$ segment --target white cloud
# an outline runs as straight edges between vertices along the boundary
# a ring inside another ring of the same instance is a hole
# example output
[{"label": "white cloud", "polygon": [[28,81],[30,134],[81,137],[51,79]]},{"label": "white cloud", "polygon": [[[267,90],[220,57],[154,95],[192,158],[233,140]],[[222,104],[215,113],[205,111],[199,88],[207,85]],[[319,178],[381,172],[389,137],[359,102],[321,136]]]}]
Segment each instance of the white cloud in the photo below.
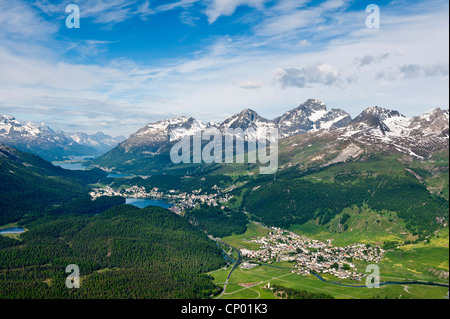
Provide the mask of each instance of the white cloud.
[{"label": "white cloud", "polygon": [[[330,28],[337,21],[342,20],[340,11],[349,6],[348,1],[336,0],[328,0],[316,6],[306,6],[307,3],[311,4],[314,2],[304,1],[284,1],[270,9],[265,11],[267,18],[255,27],[256,34],[264,36],[279,36],[281,35],[285,37],[297,32],[306,30],[317,32],[319,28],[323,28],[323,32]],[[340,25],[341,31],[343,26]],[[326,27],[325,22],[328,24]]]},{"label": "white cloud", "polygon": [[[110,0],[106,1],[98,0],[79,0],[75,2],[80,8],[80,17],[83,19],[87,18],[92,19],[92,22],[99,24],[113,25],[122,22],[131,18],[137,16],[144,20],[148,19],[148,15],[153,15],[155,12],[151,8],[150,0]],[[66,16],[65,9],[67,5],[74,2],[70,0],[63,0],[56,5],[47,0],[36,0],[33,5],[48,15],[59,17]]]},{"label": "white cloud", "polygon": [[[126,58],[108,61],[101,65],[65,61],[58,54],[65,46],[55,41],[31,48],[22,39],[28,37],[33,38],[34,31],[27,26],[17,25],[16,37],[20,35],[21,41],[0,41],[0,113],[46,116],[56,123],[61,123],[70,118],[87,128],[101,122],[117,125],[110,133],[127,135],[150,121],[178,115],[194,115],[205,121],[219,121],[250,106],[263,116],[274,118],[311,97],[321,99],[330,107],[341,107],[355,115],[368,106],[394,107],[406,115],[417,115],[434,106],[448,107],[448,63],[448,16],[441,7],[432,11],[421,10],[409,17],[383,11],[382,30],[366,30],[364,23],[365,13],[342,12],[335,21],[330,7],[342,8],[342,1],[328,1],[324,7],[306,8],[286,0],[261,12],[262,19],[253,25],[254,35],[239,36],[215,38],[213,43],[195,54],[147,64],[140,64]],[[138,12],[151,14],[157,10],[141,0],[139,10],[115,0],[109,7],[112,11],[115,5],[122,9],[125,18]],[[214,7],[211,1],[208,18],[217,18],[235,10],[241,1],[232,1],[227,5]],[[50,36],[55,29],[31,10],[26,13],[31,20],[37,22],[36,29],[42,28]],[[162,7],[168,10],[188,10],[195,1],[181,0],[172,3],[172,7]],[[101,48],[105,43],[94,42],[78,43],[73,49]],[[0,25],[14,31],[12,17],[6,17],[0,13]],[[0,5],[10,6],[12,2],[0,0]],[[276,81],[273,86],[274,70],[278,70]],[[16,55],[17,47],[22,47],[20,55]],[[97,5],[91,13],[102,8]],[[110,22],[112,16],[104,19]],[[120,121],[127,124],[120,127]]]},{"label": "white cloud", "polygon": [[406,78],[430,77],[437,76],[444,76],[444,77],[449,75],[449,65],[447,62],[446,64],[442,63],[437,63],[439,64],[429,65],[412,64],[404,65],[400,66],[399,69],[400,73]]},{"label": "white cloud", "polygon": [[148,19],[148,16],[155,14],[155,11],[151,9],[151,6],[150,1],[147,0],[144,2],[138,7],[137,12],[142,20],[144,20],[144,21]]},{"label": "white cloud", "polygon": [[58,29],[57,27],[41,18],[35,11],[35,10],[21,1],[0,0],[0,40],[3,38],[9,38],[9,39],[34,41],[46,38],[55,33]]},{"label": "white cloud", "polygon": [[205,12],[208,17],[208,20],[210,24],[214,23],[220,16],[228,16],[232,15],[235,11],[237,7],[242,6],[246,6],[254,8],[261,10],[264,9],[264,4],[269,0],[207,0],[207,8]]},{"label": "white cloud", "polygon": [[333,67],[324,63],[319,65],[309,66],[300,69],[296,68],[280,69],[275,71],[275,82],[280,83],[283,89],[290,87],[304,88],[311,85],[316,84],[320,84],[328,86],[336,85],[341,86],[343,85],[343,81],[340,79],[340,75],[338,71]]},{"label": "white cloud", "polygon": [[306,47],[311,45],[311,43],[305,39],[301,40],[298,42],[300,46]]},{"label": "white cloud", "polygon": [[385,53],[377,56],[369,55],[371,54],[366,54],[364,57],[355,59],[356,63],[358,63],[358,67],[361,67],[369,65],[375,63],[379,63],[385,59],[389,57],[389,53]]},{"label": "white cloud", "polygon": [[175,2],[169,3],[162,5],[159,6],[155,9],[157,12],[168,11],[180,8],[186,8],[191,6],[195,3],[199,1],[200,0],[180,0]]},{"label": "white cloud", "polygon": [[258,89],[263,87],[263,84],[250,80],[245,80],[237,84],[240,88],[245,89]]}]

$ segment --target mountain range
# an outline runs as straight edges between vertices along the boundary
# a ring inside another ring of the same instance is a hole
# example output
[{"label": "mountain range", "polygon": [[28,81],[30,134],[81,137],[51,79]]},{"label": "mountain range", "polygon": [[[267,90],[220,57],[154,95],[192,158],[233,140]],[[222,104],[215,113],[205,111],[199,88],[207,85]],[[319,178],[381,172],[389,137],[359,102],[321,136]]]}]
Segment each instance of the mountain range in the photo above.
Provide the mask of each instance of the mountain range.
[{"label": "mountain range", "polygon": [[[240,128],[244,130],[252,128],[255,133],[247,136],[247,140],[253,140],[265,135],[271,128],[277,128],[279,133],[281,155],[291,166],[294,153],[306,149],[316,141],[323,141],[320,148],[308,154],[307,158],[302,157],[302,161],[317,165],[317,159],[327,159],[329,164],[345,161],[351,158],[355,158],[367,151],[373,152],[377,151],[400,155],[415,159],[422,160],[429,158],[434,152],[449,147],[449,111],[437,108],[425,114],[410,118],[403,115],[398,112],[375,106],[366,109],[354,119],[346,112],[340,109],[327,110],[326,104],[311,98],[294,109],[273,120],[265,119],[249,108],[219,123],[204,123],[191,117],[179,117],[148,124],[110,151],[93,161],[93,164],[107,169],[134,170],[144,162],[153,162],[170,161],[167,156],[170,146],[183,137],[212,128],[217,128],[225,135],[228,129]],[[283,153],[283,149],[289,149],[289,153]],[[147,169],[153,165],[145,165]]]},{"label": "mountain range", "polygon": [[332,129],[343,127],[351,121],[351,116],[343,110],[338,109],[334,109],[327,111],[325,104],[317,100],[311,99],[302,104],[297,108],[286,113],[282,116],[273,120],[269,120],[260,116],[254,111],[250,109],[246,109],[239,113],[234,115],[220,123],[204,123],[191,117],[180,117],[159,121],[154,123],[150,123],[130,136],[127,140],[119,144],[112,152],[151,154],[155,154],[162,147],[172,142],[179,140],[184,136],[193,134],[211,128],[216,128],[226,135],[226,130],[240,128],[245,131],[250,128],[254,130],[254,136],[247,136],[247,140],[253,140],[266,135],[267,131],[273,128],[278,128],[281,138],[318,130],[323,128]]},{"label": "mountain range", "polygon": [[14,147],[20,150],[34,153],[49,161],[61,160],[69,156],[94,155],[99,155],[104,153],[113,148],[126,138],[122,136],[112,137],[101,132],[91,135],[84,133],[70,133],[62,131],[55,131],[46,125],[42,124],[38,125],[31,122],[20,122],[11,116],[4,115],[0,115],[0,142]]},{"label": "mountain range", "polygon": [[[449,111],[438,108],[417,117],[407,117],[396,111],[375,106],[366,109],[353,119],[345,110],[335,108],[328,110],[325,104],[315,99],[310,99],[295,108],[272,120],[261,117],[255,111],[248,108],[226,119],[221,123],[204,123],[192,117],[178,117],[147,124],[127,139],[122,136],[112,137],[99,132],[92,135],[84,133],[69,133],[61,131],[54,131],[44,124],[38,125],[28,122],[21,123],[11,116],[0,116],[0,142],[24,151],[30,151],[50,161],[58,160],[77,155],[103,155],[94,160],[92,164],[107,170],[117,170],[133,172],[158,171],[170,164],[169,152],[171,146],[185,136],[213,128],[218,130],[225,136],[230,129],[254,130],[246,136],[246,141],[254,141],[259,138],[266,137],[270,130],[276,128],[279,134],[281,163],[292,165],[300,163],[307,166],[329,165],[357,158],[366,152],[382,152],[400,155],[410,159],[423,160],[430,158],[434,152],[447,148],[449,144]],[[309,146],[314,144],[321,145],[316,149]]]}]

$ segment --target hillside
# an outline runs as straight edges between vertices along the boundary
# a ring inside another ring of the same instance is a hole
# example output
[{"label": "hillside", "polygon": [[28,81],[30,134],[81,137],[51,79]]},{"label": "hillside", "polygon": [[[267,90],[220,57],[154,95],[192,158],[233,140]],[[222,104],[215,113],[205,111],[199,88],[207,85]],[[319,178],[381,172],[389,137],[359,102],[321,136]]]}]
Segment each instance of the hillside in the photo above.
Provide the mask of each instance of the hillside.
[{"label": "hillside", "polygon": [[[279,141],[279,169],[275,175],[259,175],[259,166],[254,164],[203,164],[177,165],[170,163],[168,153],[173,142],[163,142],[176,124],[165,126],[166,130],[153,152],[132,152],[132,139],[126,141],[94,163],[113,163],[108,168],[148,175],[124,181],[117,180],[114,185],[119,188],[122,183],[143,186],[149,189],[156,187],[164,191],[173,189],[186,192],[201,188],[203,193],[211,192],[211,186],[216,185],[222,187],[233,186],[234,200],[226,205],[248,212],[252,218],[267,224],[283,227],[292,227],[313,222],[318,226],[324,226],[340,233],[348,230],[349,224],[336,225],[336,218],[345,211],[356,207],[366,213],[352,219],[362,219],[368,223],[367,227],[361,224],[357,227],[361,232],[369,230],[374,215],[389,213],[389,219],[374,219],[379,227],[372,227],[374,232],[381,233],[387,229],[394,229],[398,239],[406,240],[406,238],[422,239],[448,224],[448,178],[449,166],[448,153],[449,139],[448,110],[435,109],[425,114],[410,118],[404,116],[398,112],[378,107],[367,108],[352,120],[340,111],[328,112],[324,104],[314,100],[309,100],[296,109],[271,122],[248,109],[224,121],[219,127],[226,128],[270,128],[283,122],[310,123],[304,130],[293,130]],[[330,120],[329,125],[312,124],[311,118]],[[192,118],[182,123],[189,123],[189,132],[195,131],[191,124],[196,123]],[[141,129],[134,137],[146,135],[147,130]],[[345,117],[335,122],[341,125],[330,125],[339,118],[338,113]],[[127,144],[130,152],[122,150]],[[148,125],[154,134],[155,126]],[[141,146],[147,143],[140,138]]]},{"label": "hillside", "polygon": [[300,171],[295,167],[278,172],[276,180],[261,176],[251,181],[241,188],[235,190],[236,195],[243,194],[241,207],[255,218],[266,224],[284,227],[305,223],[312,220],[316,220],[318,225],[326,225],[345,209],[355,206],[361,208],[367,205],[373,213],[388,212],[394,212],[404,223],[404,231],[423,237],[448,224],[448,200],[443,197],[430,193],[426,186],[404,168],[400,162],[394,167],[396,159],[389,160],[374,157],[363,162],[356,162],[340,164],[318,170]]},{"label": "hillside", "polygon": [[45,124],[37,124],[30,122],[21,122],[17,120],[12,116],[0,115],[0,143],[8,145],[25,152],[31,152],[49,161],[62,160],[70,156],[99,155],[113,148],[120,142],[126,139],[122,135],[114,138],[101,132],[90,135],[81,132],[71,133],[60,131],[55,131]]},{"label": "hillside", "polygon": [[[106,181],[106,173],[98,169],[83,171],[70,171],[55,166],[35,155],[22,152],[7,146],[0,144],[0,195],[1,210],[0,215],[0,225],[12,222],[16,222],[27,216],[27,217],[42,215],[46,212],[61,213],[68,213],[72,211],[94,211],[106,204],[105,208],[110,207],[107,202],[114,203],[117,199],[102,199],[95,203],[92,203],[88,194],[89,189],[86,185],[100,181]],[[106,202],[96,207],[102,201]]]},{"label": "hillside", "polygon": [[[222,267],[224,263],[221,251],[208,237],[186,221],[167,210],[155,207],[140,209],[126,204],[112,208],[105,212],[96,216],[77,216],[51,217],[37,220],[27,225],[29,231],[21,235],[21,242],[0,236],[0,299],[20,298],[35,299],[112,299],[160,299],[207,298],[217,290],[211,279],[203,273]],[[79,266],[81,278],[80,289],[67,289],[65,285],[66,276],[65,267],[71,263]]]},{"label": "hillside", "polygon": [[[259,138],[267,138],[269,129],[278,129],[280,138],[285,138],[309,132],[313,132],[323,129],[334,129],[343,127],[351,121],[350,115],[344,111],[339,109],[327,110],[326,105],[317,100],[309,99],[298,107],[272,120],[264,118],[251,109],[247,109],[226,119],[221,124],[211,123],[205,124],[191,117],[179,117],[148,124],[133,134],[129,138],[107,153],[91,161],[91,165],[109,170],[121,171],[145,175],[162,173],[177,174],[196,173],[205,171],[195,164],[187,165],[182,167],[171,164],[169,155],[171,147],[183,137],[203,132],[211,128],[216,129],[223,137],[223,146],[225,137],[229,134],[229,130],[241,129],[245,132],[245,143],[255,141]],[[205,170],[211,170],[211,166],[216,169],[221,168],[214,165],[202,165],[209,167]]]},{"label": "hillside", "polygon": [[[0,236],[0,298],[54,299],[75,298],[207,298],[217,290],[210,278],[203,273],[223,266],[224,262],[221,251],[206,235],[198,230],[186,220],[165,209],[153,207],[141,210],[132,206],[124,205],[125,199],[121,197],[101,197],[92,202],[89,193],[89,184],[98,182],[109,183],[105,172],[98,169],[87,171],[71,171],[56,167],[35,155],[21,152],[10,147],[0,144],[0,177],[2,182],[0,188],[0,225],[13,224],[26,227],[27,231],[13,238]],[[66,289],[64,268],[74,262],[80,267],[82,278],[82,288],[75,291]]]}]

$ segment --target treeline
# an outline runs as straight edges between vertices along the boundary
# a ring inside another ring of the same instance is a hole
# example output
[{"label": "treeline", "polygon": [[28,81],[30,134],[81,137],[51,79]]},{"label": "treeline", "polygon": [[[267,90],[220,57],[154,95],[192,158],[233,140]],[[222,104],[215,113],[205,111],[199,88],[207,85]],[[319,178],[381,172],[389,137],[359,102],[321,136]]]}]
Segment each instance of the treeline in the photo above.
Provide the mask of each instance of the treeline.
[{"label": "treeline", "polygon": [[[93,212],[98,212],[101,201],[91,205],[88,193],[89,189],[88,184],[106,180],[107,173],[99,169],[84,171],[71,171],[57,167],[37,156],[32,154],[15,151],[15,157],[0,157],[0,225],[18,221],[25,216],[39,216],[49,211],[60,212],[75,210],[74,206]],[[105,209],[112,206],[105,205]]]},{"label": "treeline", "polygon": [[166,192],[170,190],[179,190],[183,192],[190,192],[201,189],[203,194],[204,193],[208,194],[217,192],[214,188],[214,186],[222,188],[230,185],[234,181],[230,176],[217,174],[219,175],[203,175],[191,176],[169,175],[154,175],[147,178],[136,177],[129,179],[117,179],[110,185],[114,188],[118,188],[124,184],[145,187],[148,192],[156,186],[161,191]]},{"label": "treeline", "polygon": [[239,211],[230,209],[226,207],[222,208],[217,206],[210,206],[206,204],[202,204],[193,209],[188,210],[185,215],[186,218],[200,229],[216,237],[225,237],[234,234],[243,234],[247,229],[248,220],[246,215]]},{"label": "treeline", "polygon": [[276,297],[278,297],[282,299],[334,299],[334,297],[328,294],[322,293],[314,293],[302,290],[299,290],[278,285],[271,285],[270,290],[274,293]]},{"label": "treeline", "polygon": [[56,178],[52,178],[35,174],[28,171],[24,168],[18,167],[14,167],[2,165],[0,168],[0,201],[1,207],[0,220],[0,224],[4,224],[17,221],[27,214],[39,213],[47,209],[56,205],[61,205],[66,202],[83,197],[87,194],[87,189],[83,186],[74,182]]},{"label": "treeline", "polygon": [[[220,268],[225,262],[219,248],[201,232],[184,219],[167,210],[156,207],[141,209],[128,205],[120,205],[112,208],[96,216],[73,215],[69,216],[47,216],[27,225],[29,231],[21,235],[21,241],[0,240],[0,298],[207,298],[217,290],[210,277],[203,273]],[[82,279],[81,288],[70,290],[65,287],[65,267],[70,264],[75,264],[79,266]]]},{"label": "treeline", "polygon": [[109,183],[114,180],[111,178],[107,178],[108,173],[98,168],[95,168],[87,170],[72,170],[64,169],[59,166],[54,165],[38,156],[31,153],[21,152],[16,150],[17,154],[26,165],[27,170],[36,174],[43,176],[57,177],[57,178],[65,180],[72,183],[91,184],[99,182]]},{"label": "treeline", "polygon": [[291,174],[285,174],[276,180],[268,181],[266,176],[261,183],[258,178],[246,185],[241,207],[266,224],[287,228],[294,224],[302,224],[313,219],[318,219],[320,224],[326,224],[344,208],[354,205],[361,207],[365,204],[375,210],[387,210],[397,212],[399,217],[405,220],[407,229],[412,232],[424,235],[430,234],[440,226],[438,219],[442,218],[448,221],[448,201],[442,197],[431,194],[426,187],[410,176],[384,176],[360,177],[349,176],[347,180],[344,176],[340,176],[339,181],[327,182],[313,182],[291,175],[296,173],[291,170]]}]

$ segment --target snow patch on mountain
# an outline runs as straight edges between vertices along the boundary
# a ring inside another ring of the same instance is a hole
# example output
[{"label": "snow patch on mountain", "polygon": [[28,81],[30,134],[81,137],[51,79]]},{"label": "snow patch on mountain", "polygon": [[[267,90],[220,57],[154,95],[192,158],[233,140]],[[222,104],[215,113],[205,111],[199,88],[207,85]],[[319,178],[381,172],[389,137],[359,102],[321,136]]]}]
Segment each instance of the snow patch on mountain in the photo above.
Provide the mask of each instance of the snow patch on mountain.
[{"label": "snow patch on mountain", "polygon": [[111,149],[126,138],[121,136],[113,138],[100,132],[90,135],[83,133],[69,133],[61,131],[55,132],[51,128],[44,124],[35,124],[31,122],[20,122],[12,116],[6,115],[0,115],[0,142],[16,147],[24,151],[31,151],[50,160],[61,159],[65,156],[76,155],[81,155],[80,152],[86,152],[82,155],[89,155],[97,153],[103,153]]},{"label": "snow patch on mountain", "polygon": [[337,140],[349,140],[356,141],[361,144],[376,146],[383,150],[391,150],[411,156],[418,159],[422,160],[430,156],[436,150],[448,147],[449,141],[448,130],[449,132],[448,115],[448,110],[443,110],[437,108],[430,112],[416,117],[410,118],[406,117],[398,112],[378,107],[373,107],[365,110],[347,126],[340,129]]}]

